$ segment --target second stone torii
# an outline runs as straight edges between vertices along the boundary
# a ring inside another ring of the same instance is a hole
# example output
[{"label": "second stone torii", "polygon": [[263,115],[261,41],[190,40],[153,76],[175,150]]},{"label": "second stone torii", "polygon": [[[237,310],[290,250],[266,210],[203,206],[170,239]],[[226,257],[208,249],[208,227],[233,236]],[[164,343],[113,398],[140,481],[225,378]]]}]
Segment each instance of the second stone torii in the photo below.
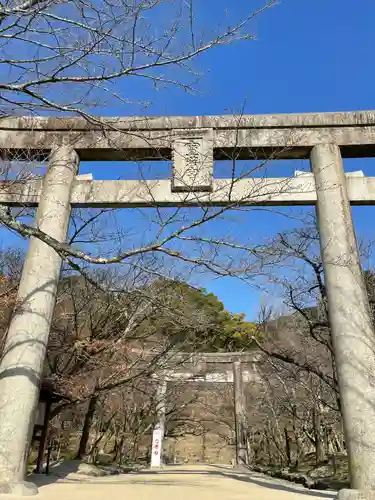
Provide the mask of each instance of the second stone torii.
[{"label": "second stone torii", "polygon": [[[167,393],[167,384],[172,382],[201,383],[207,384],[218,383],[233,383],[233,408],[236,452],[235,461],[237,465],[248,464],[250,460],[247,440],[246,409],[244,383],[251,383],[260,382],[260,376],[256,366],[260,356],[245,352],[241,353],[199,353],[194,356],[194,362],[199,362],[232,365],[232,369],[224,371],[203,371],[186,372],[174,370],[166,370],[153,376],[156,382],[156,420],[152,437],[151,458],[150,467],[160,467],[162,464],[163,442],[165,434]],[[179,356],[188,360],[184,363],[185,367],[190,363],[187,354]],[[241,368],[244,364],[248,367],[246,371]]]}]

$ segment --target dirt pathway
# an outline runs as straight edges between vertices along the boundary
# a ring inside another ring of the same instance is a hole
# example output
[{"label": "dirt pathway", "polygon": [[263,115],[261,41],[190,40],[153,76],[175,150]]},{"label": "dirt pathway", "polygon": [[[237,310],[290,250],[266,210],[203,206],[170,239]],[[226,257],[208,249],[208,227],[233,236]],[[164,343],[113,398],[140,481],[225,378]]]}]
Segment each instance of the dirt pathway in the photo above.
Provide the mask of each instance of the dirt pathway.
[{"label": "dirt pathway", "polygon": [[173,500],[310,500],[330,500],[336,497],[333,492],[308,490],[296,485],[283,481],[271,479],[257,473],[243,472],[236,472],[229,468],[212,466],[175,466],[156,471],[146,471],[102,478],[84,478],[78,477],[59,478],[51,476],[45,476],[39,480],[39,491],[38,500]]}]

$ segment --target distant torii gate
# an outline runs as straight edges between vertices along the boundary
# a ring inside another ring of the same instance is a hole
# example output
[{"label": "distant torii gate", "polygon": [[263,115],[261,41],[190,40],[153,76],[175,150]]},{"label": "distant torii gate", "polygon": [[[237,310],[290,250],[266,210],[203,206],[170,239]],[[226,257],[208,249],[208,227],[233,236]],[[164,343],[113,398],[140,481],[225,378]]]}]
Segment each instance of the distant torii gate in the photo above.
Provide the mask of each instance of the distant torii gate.
[{"label": "distant torii gate", "polygon": [[[181,353],[170,358],[172,362],[179,361],[184,368],[190,367],[190,371],[184,372],[181,368],[165,369],[160,373],[156,373],[153,377],[157,382],[156,399],[156,414],[157,418],[153,432],[151,454],[151,467],[160,467],[162,462],[163,443],[165,431],[167,382],[226,383],[233,383],[235,435],[236,452],[235,456],[236,464],[249,464],[249,459],[247,442],[246,409],[244,389],[244,383],[260,381],[260,376],[256,366],[259,361],[259,354],[254,354],[243,352],[233,352],[231,353],[198,353],[194,355]],[[231,370],[221,371],[212,371],[206,369],[209,364],[232,365]],[[247,370],[242,369],[241,362],[247,366]],[[204,368],[199,367],[203,362]]]},{"label": "distant torii gate", "polygon": [[[71,207],[223,206],[248,205],[316,205],[333,343],[339,382],[342,412],[349,458],[352,490],[340,493],[340,499],[375,498],[375,338],[349,204],[375,204],[375,177],[345,175],[341,157],[375,157],[375,111],[354,112],[289,115],[102,118],[93,123],[80,118],[0,118],[0,149],[10,156],[49,158],[49,166],[43,182],[38,181],[2,183],[0,203],[9,206],[38,206],[36,223],[41,230],[58,241],[65,242]],[[62,261],[52,248],[32,237],[18,291],[18,305],[11,322],[0,368],[0,493],[35,494],[38,488],[24,481],[27,470],[27,460],[45,355]],[[173,158],[173,179],[158,181],[104,181],[82,180],[77,177],[79,160],[163,160]],[[213,179],[213,160],[269,158],[278,159],[310,158],[313,176],[299,176],[289,179]]]}]

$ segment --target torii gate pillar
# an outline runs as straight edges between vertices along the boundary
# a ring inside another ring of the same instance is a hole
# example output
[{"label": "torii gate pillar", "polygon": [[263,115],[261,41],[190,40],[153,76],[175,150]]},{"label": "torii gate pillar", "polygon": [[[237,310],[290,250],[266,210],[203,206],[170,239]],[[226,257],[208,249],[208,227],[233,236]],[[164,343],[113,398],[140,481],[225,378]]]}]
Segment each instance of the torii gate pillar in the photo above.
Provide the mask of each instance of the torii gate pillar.
[{"label": "torii gate pillar", "polygon": [[340,393],[341,409],[348,453],[351,490],[340,490],[338,498],[342,500],[375,499],[375,339],[367,294],[356,239],[339,146],[332,144],[321,144],[314,147],[311,154],[311,165],[315,177],[317,193],[317,214],[328,304],[329,315]]},{"label": "torii gate pillar", "polygon": [[[0,370],[0,493],[19,495],[33,495],[38,493],[37,487],[32,483],[26,482],[28,453],[31,441],[47,345],[55,303],[61,266],[61,258],[52,248],[38,239],[32,237],[25,262],[19,287],[16,306],[8,332]],[[44,179],[41,197],[37,212],[36,223],[42,231],[59,241],[65,241],[69,222],[71,189],[78,169],[78,157],[74,150],[64,147],[52,150],[48,170]]]},{"label": "torii gate pillar", "polygon": [[233,361],[233,378],[234,400],[235,422],[236,453],[236,464],[239,465],[248,463],[247,439],[246,434],[246,410],[242,371],[241,365],[241,361]]}]

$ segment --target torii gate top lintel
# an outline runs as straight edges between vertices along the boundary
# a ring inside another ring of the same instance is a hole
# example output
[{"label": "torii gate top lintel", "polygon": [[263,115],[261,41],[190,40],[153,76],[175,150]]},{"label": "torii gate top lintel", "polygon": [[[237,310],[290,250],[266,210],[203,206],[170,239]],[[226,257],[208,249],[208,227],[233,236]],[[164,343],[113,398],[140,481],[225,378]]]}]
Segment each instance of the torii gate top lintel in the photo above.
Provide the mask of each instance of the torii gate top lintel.
[{"label": "torii gate top lintel", "polygon": [[48,150],[57,145],[69,144],[76,149],[82,161],[139,159],[164,160],[171,157],[172,142],[176,136],[212,130],[213,152],[214,159],[227,159],[235,148],[238,159],[268,158],[271,152],[278,151],[278,158],[308,158],[313,146],[320,143],[334,143],[340,146],[343,156],[352,157],[375,156],[375,111],[346,112],[266,115],[171,116],[139,117],[93,117],[89,119],[70,117],[9,117],[0,119],[0,149],[24,149]]},{"label": "torii gate top lintel", "polygon": [[293,113],[273,114],[233,114],[190,116],[175,115],[167,116],[124,116],[106,117],[96,116],[89,118],[48,116],[44,117],[30,116],[9,116],[0,119],[0,130],[10,129],[27,130],[48,130],[52,131],[75,130],[98,130],[104,127],[115,127],[119,130],[162,129],[209,128],[226,128],[230,127],[251,128],[296,127],[307,128],[311,127],[354,126],[370,126],[375,125],[375,110],[361,110],[359,111],[328,112]]}]

